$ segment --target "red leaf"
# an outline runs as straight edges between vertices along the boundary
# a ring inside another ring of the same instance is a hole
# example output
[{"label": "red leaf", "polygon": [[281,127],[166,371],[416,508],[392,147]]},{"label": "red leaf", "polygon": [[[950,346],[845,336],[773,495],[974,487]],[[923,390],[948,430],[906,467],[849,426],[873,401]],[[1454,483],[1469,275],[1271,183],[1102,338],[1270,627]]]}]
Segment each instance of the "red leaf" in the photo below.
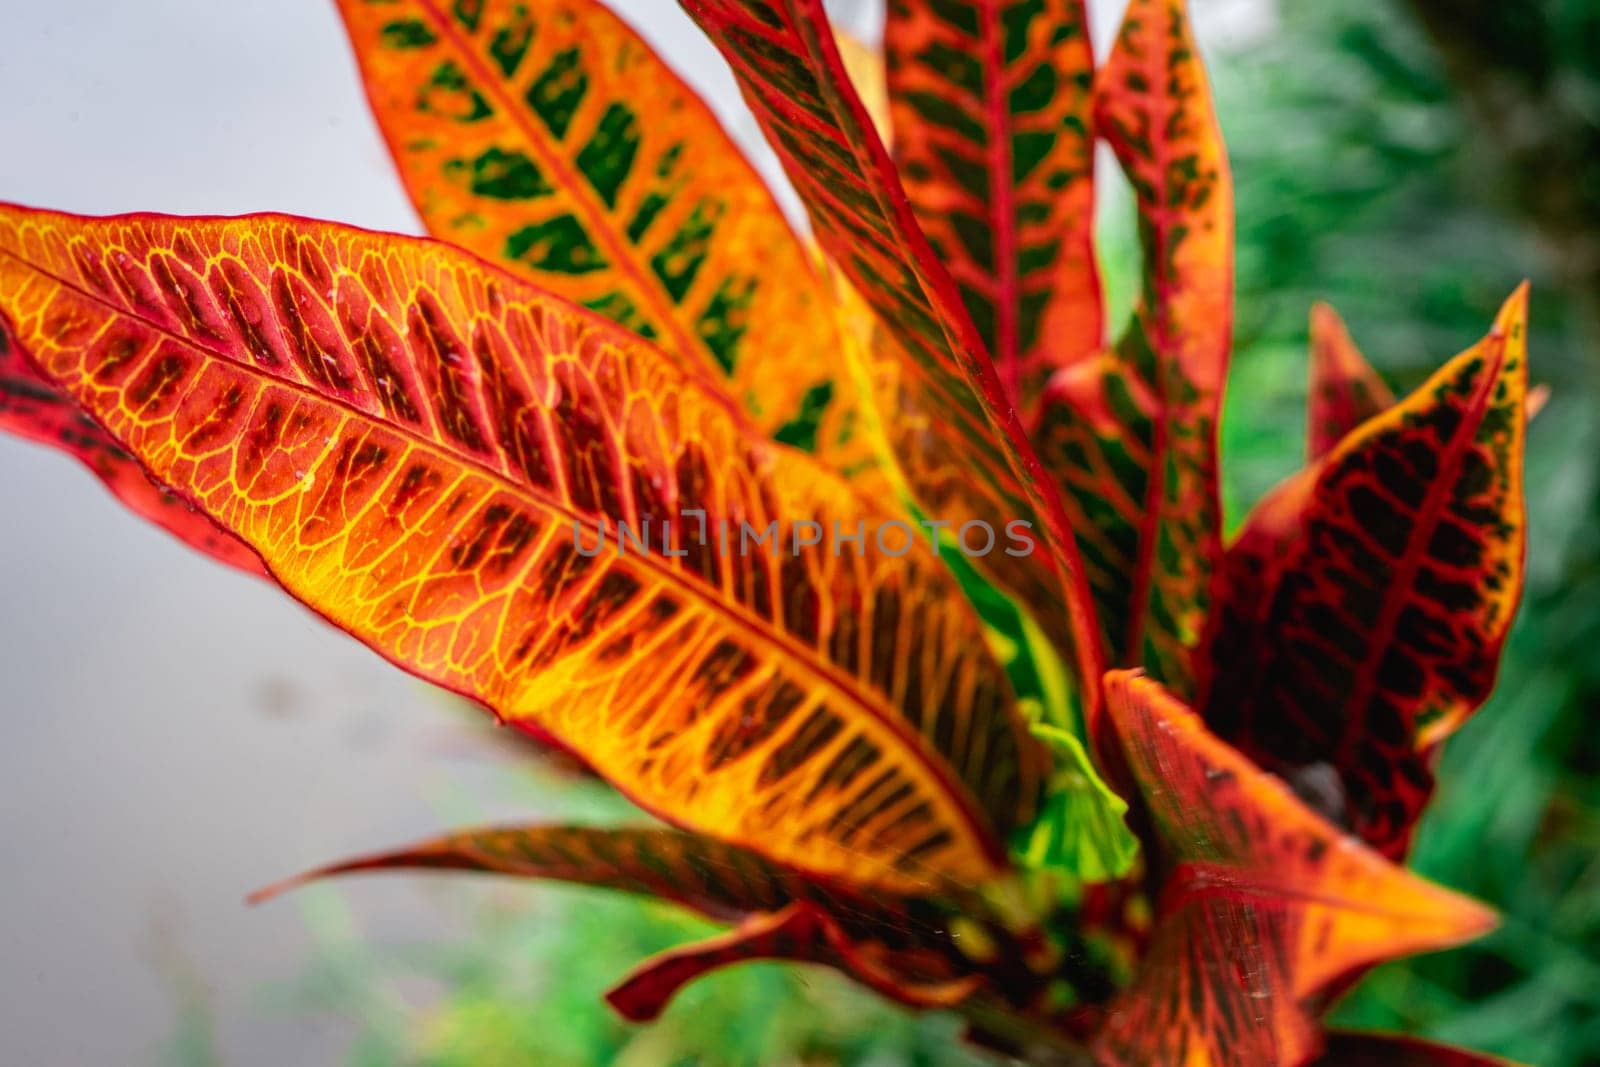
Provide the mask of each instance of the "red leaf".
[{"label": "red leaf", "polygon": [[1302,1004],[1328,983],[1355,968],[1398,955],[1446,947],[1479,935],[1494,925],[1494,914],[1463,897],[1428,883],[1386,860],[1310,810],[1283,783],[1208,732],[1198,716],[1153,682],[1129,671],[1107,675],[1108,709],[1164,850],[1159,860],[1168,872],[1151,947],[1132,986],[1111,1005],[1102,1045],[1112,1063],[1296,1063],[1315,1051],[1315,1032]]},{"label": "red leaf", "polygon": [[1094,206],[1092,100],[1093,58],[1082,0],[1019,4],[1005,0],[901,0],[888,6],[885,40],[896,161],[918,221],[949,271],[995,363],[1008,395],[1029,423],[1047,377],[1055,369],[1095,353],[1103,343],[1101,296],[1092,240]]},{"label": "red leaf", "polygon": [[1343,321],[1329,305],[1319,302],[1313,306],[1311,314],[1311,362],[1308,398],[1308,459],[1313,462],[1332,450],[1344,437],[1364,421],[1388,409],[1395,402],[1393,393],[1355,345]]},{"label": "red leaf", "polygon": [[916,1008],[952,1008],[974,993],[983,984],[980,976],[966,975],[943,980],[928,980],[916,974],[898,971],[890,964],[872,957],[870,947],[857,945],[824,910],[799,902],[779,912],[752,917],[730,932],[693,945],[668,951],[648,961],[607,994],[607,1000],[627,1019],[641,1023],[656,1018],[684,985],[712,971],[732,964],[757,960],[782,960],[825,964],[840,969],[886,997]]},{"label": "red leaf", "polygon": [[1525,292],[1523,288],[1508,301],[1490,335],[1443,368],[1411,397],[1364,423],[1318,464],[1271,494],[1250,518],[1228,558],[1226,601],[1217,613],[1202,707],[1213,728],[1269,768],[1321,795],[1322,810],[1388,856],[1403,856],[1416,819],[1431,792],[1434,750],[1489,694],[1522,586],[1524,533],[1522,458],[1526,417]]}]

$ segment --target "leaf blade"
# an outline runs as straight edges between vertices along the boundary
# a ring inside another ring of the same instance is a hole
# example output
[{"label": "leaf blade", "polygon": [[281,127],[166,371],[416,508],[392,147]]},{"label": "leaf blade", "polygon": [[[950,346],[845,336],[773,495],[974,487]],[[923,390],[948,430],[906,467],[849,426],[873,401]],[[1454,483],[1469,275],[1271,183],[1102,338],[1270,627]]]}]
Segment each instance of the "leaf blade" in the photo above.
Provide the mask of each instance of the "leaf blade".
[{"label": "leaf blade", "polygon": [[254,552],[176,495],[165,490],[146,475],[135,458],[32,365],[0,321],[0,431],[65,452],[88,468],[125,507],[210,558],[245,573],[263,575],[262,564]]},{"label": "leaf blade", "polygon": [[1103,344],[1100,288],[1092,241],[1093,205],[1092,53],[1081,0],[1022,5],[986,0],[934,4],[919,0],[889,5],[885,36],[894,129],[895,158],[918,221],[949,272],[993,359],[1007,394],[1028,423],[1048,375],[1056,368],[1093,354]]},{"label": "leaf blade", "polygon": [[1118,670],[1107,677],[1109,711],[1174,871],[1164,895],[1151,954],[1122,1001],[1125,1013],[1106,1038],[1123,1062],[1180,1062],[1171,1053],[1182,1048],[1209,1048],[1213,1062],[1229,1062],[1248,1038],[1251,1062],[1299,1061],[1315,1050],[1315,1030],[1300,1003],[1352,970],[1392,956],[1446,947],[1482,934],[1495,924],[1495,915],[1473,901],[1418,878],[1367,848],[1308,808],[1284,784],[1208,731],[1199,716],[1152,680]]},{"label": "leaf blade", "polygon": [[900,380],[890,407],[902,416],[888,431],[907,481],[925,512],[955,524],[986,521],[998,538],[1010,521],[1026,522],[1039,550],[1024,558],[992,552],[982,560],[998,584],[1022,600],[1069,656],[1084,689],[1091,719],[1098,714],[1099,640],[1062,503],[1047,482],[947,272],[939,265],[916,223],[888,156],[845,73],[820,0],[682,0],[683,5],[723,54],[809,212],[818,241],[882,323]]},{"label": "leaf blade", "polygon": [[1112,146],[1136,193],[1144,258],[1144,288],[1132,322],[1114,350],[1059,371],[1049,386],[1034,437],[1045,462],[1063,489],[1114,664],[1143,667],[1184,693],[1193,690],[1194,652],[1202,640],[1221,555],[1216,432],[1231,342],[1233,209],[1231,179],[1202,64],[1183,3],[1134,0],[1096,85],[1096,127]]},{"label": "leaf blade", "polygon": [[[0,309],[49,373],[152,471],[260,551],[280,585],[402,667],[552,734],[642,803],[681,824],[765,851],[805,869],[887,886],[986,881],[1004,865],[996,830],[1031,810],[1041,763],[974,617],[933,555],[918,548],[901,557],[753,554],[731,564],[706,540],[690,553],[680,524],[675,556],[580,553],[603,521],[676,520],[698,504],[711,521],[854,523],[882,516],[802,455],[761,442],[720,395],[627,335],[443,245],[276,217],[190,221],[151,216],[96,221],[8,207],[0,217]],[[98,247],[107,269],[81,275],[72,248]],[[229,297],[256,316],[242,321],[227,311]]]},{"label": "leaf blade", "polygon": [[363,72],[366,90],[404,184],[429,232],[499,264],[552,292],[599,311],[685,362],[723,380],[766,435],[813,450],[840,469],[870,460],[871,447],[858,430],[860,402],[828,314],[829,292],[765,186],[704,103],[628,25],[596,0],[549,0],[535,7],[511,0],[449,5],[436,0],[340,0],[340,9]]},{"label": "leaf blade", "polygon": [[1312,463],[1331,451],[1343,437],[1362,423],[1388,409],[1396,402],[1393,393],[1356,346],[1344,322],[1331,306],[1318,302],[1311,310],[1311,365],[1308,398],[1307,455]]},{"label": "leaf blade", "polygon": [[1292,778],[1324,763],[1338,778],[1327,800],[1331,813],[1385,855],[1404,855],[1416,819],[1431,792],[1433,749],[1487,698],[1522,587],[1525,523],[1521,467],[1527,418],[1526,290],[1523,286],[1506,302],[1489,336],[1453,359],[1409,397],[1350,433],[1318,466],[1297,477],[1299,502],[1250,519],[1231,558],[1264,541],[1275,561],[1253,588],[1242,583],[1218,618],[1203,708],[1214,729],[1272,768]]}]

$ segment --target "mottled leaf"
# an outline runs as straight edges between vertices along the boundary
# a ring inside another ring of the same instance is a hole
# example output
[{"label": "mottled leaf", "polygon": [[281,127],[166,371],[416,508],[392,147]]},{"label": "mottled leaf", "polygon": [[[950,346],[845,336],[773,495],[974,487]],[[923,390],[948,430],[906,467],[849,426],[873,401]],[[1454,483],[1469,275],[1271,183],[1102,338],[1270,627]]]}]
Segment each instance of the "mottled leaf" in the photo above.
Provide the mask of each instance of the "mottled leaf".
[{"label": "mottled leaf", "polygon": [[[1043,474],[953,282],[918,227],[895,170],[844,70],[820,0],[681,0],[722,52],[809,213],[818,241],[882,323],[897,377],[888,430],[901,468],[925,516],[956,531],[967,523],[987,523],[996,543],[975,562],[1033,612],[1084,680],[1090,715],[1098,708],[1099,640],[1061,501]],[[1026,524],[1028,544],[1011,555],[1004,531],[1011,523]],[[975,550],[986,544],[982,528],[973,525],[969,536]]]},{"label": "mottled leaf", "polygon": [[728,138],[711,112],[634,31],[596,0],[486,0],[451,5],[437,0],[339,0],[374,109],[410,196],[431,233],[517,271],[544,288],[594,309],[684,360],[722,379],[767,435],[816,452],[840,468],[869,461],[872,445],[857,426],[860,405],[827,310],[830,294],[760,178]]},{"label": "mottled leaf", "polygon": [[1330,306],[1319,302],[1313,306],[1310,319],[1311,355],[1308,397],[1308,459],[1314,461],[1331,451],[1343,437],[1363,422],[1391,407],[1395,399],[1392,392],[1356,346],[1342,320]]},{"label": "mottled leaf", "polygon": [[1094,354],[1103,345],[1100,289],[1092,242],[1094,135],[1091,125],[1093,59],[1082,0],[895,0],[888,5],[885,38],[895,160],[919,223],[949,273],[996,366],[1007,395],[1028,423],[1051,371]]},{"label": "mottled leaf", "polygon": [[1184,694],[1193,689],[1193,652],[1201,641],[1221,553],[1216,438],[1223,383],[1231,343],[1233,206],[1227,160],[1183,2],[1172,0],[1133,0],[1096,91],[1097,129],[1109,140],[1137,196],[1144,261],[1144,288],[1132,322],[1115,350],[1061,370],[1051,382],[1034,436],[1042,458],[1062,485],[1113,663],[1142,667]]},{"label": "mottled leaf", "polygon": [[1406,400],[1364,423],[1316,466],[1274,492],[1250,517],[1228,557],[1226,601],[1218,613],[1202,707],[1214,730],[1297,785],[1320,809],[1386,855],[1403,856],[1416,819],[1432,790],[1434,748],[1488,697],[1522,585],[1524,541],[1522,458],[1526,419],[1525,288],[1509,300],[1488,337],[1450,362]]},{"label": "mottled leaf", "polygon": [[0,311],[46,372],[149,470],[250,545],[289,591],[405,669],[549,732],[640,803],[673,821],[820,873],[897,889],[990,879],[1004,866],[1003,836],[1031,814],[1044,759],[1017,713],[1006,681],[954,579],[921,542],[897,557],[870,544],[807,546],[813,535],[879,524],[884,515],[801,453],[767,445],[722,396],[636,338],[445,245],[272,216],[194,222],[146,215],[99,221],[9,207],[0,211]]},{"label": "mottled leaf", "polygon": [[71,455],[92,471],[124,506],[194,548],[227,565],[257,575],[263,573],[261,562],[254,552],[177,495],[163,488],[146,475],[139,463],[73,401],[33,368],[0,322],[0,431],[42,444]]},{"label": "mottled leaf", "polygon": [[1240,1064],[1301,1062],[1315,1050],[1315,1031],[1301,1003],[1348,971],[1393,956],[1449,946],[1479,935],[1495,924],[1492,913],[1389,862],[1306,807],[1285,785],[1209,732],[1197,715],[1152,681],[1133,672],[1112,672],[1107,678],[1109,712],[1170,869],[1150,950],[1133,985],[1110,1007],[1102,1045],[1109,1063]]}]

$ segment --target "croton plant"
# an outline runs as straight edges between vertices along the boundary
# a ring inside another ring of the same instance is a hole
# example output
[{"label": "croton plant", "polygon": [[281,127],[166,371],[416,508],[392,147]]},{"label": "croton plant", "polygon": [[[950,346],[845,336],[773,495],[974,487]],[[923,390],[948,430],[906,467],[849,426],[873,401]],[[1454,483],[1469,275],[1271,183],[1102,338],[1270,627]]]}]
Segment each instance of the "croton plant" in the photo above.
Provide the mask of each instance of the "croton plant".
[{"label": "croton plant", "polygon": [[[1326,308],[1313,315],[1308,465],[1262,501],[1230,544],[1219,522],[1217,428],[1231,343],[1232,197],[1226,158],[1183,0],[1135,0],[1097,72],[1080,0],[890,0],[881,58],[833,35],[820,0],[683,0],[728,63],[810,219],[801,237],[703,103],[630,28],[594,0],[341,0],[369,98],[430,240],[281,216],[86,218],[15,206],[0,207],[0,425],[84,460],[130,508],[220,561],[263,576],[394,663],[568,752],[661,821],[624,828],[542,825],[470,831],[324,870],[457,867],[651,893],[730,925],[726,934],[646,962],[608,996],[628,1019],[647,1020],[697,974],[756,957],[828,964],[898,1003],[962,1013],[976,1042],[1037,1062],[1124,1064],[1488,1063],[1400,1037],[1324,1033],[1318,1014],[1374,962],[1480,935],[1494,915],[1402,867],[1442,742],[1487,697],[1522,584],[1526,292],[1510,297],[1486,337],[1396,402]],[[1095,147],[1108,142],[1135,192],[1144,271],[1137,307],[1108,342],[1092,231]]]}]

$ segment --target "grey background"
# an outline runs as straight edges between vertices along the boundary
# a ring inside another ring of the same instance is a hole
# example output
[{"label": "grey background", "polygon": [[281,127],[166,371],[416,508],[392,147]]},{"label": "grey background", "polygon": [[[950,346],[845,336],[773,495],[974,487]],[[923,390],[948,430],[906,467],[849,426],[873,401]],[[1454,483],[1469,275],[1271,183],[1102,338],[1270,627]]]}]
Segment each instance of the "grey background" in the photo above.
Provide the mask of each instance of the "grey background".
[{"label": "grey background", "polygon": [[[292,900],[252,910],[241,904],[246,891],[307,865],[441,830],[448,814],[528,816],[505,806],[500,750],[433,694],[261,583],[222,569],[125,514],[90,476],[62,455],[0,437],[0,1050],[0,1061],[45,1066],[156,1062],[181,997],[197,997],[216,1015],[220,1048],[228,1064],[326,1063],[338,1059],[346,1028],[276,1008],[262,988],[293,977],[310,951],[302,905]],[[277,210],[386,230],[420,232],[365,105],[333,4],[319,0],[57,0],[45,5],[5,0],[0,21],[0,199],[87,213],[147,210],[195,214]],[[732,131],[770,165],[720,59],[669,0],[611,0],[722,112]],[[347,892],[360,936],[449,930],[438,895],[471,891],[395,880],[365,881]],[[1248,36],[1266,15],[1261,0],[1220,0],[1199,7],[1207,39]],[[837,5],[852,25],[869,35],[882,7],[862,1]],[[1121,3],[1094,3],[1096,41],[1106,42]]]}]

